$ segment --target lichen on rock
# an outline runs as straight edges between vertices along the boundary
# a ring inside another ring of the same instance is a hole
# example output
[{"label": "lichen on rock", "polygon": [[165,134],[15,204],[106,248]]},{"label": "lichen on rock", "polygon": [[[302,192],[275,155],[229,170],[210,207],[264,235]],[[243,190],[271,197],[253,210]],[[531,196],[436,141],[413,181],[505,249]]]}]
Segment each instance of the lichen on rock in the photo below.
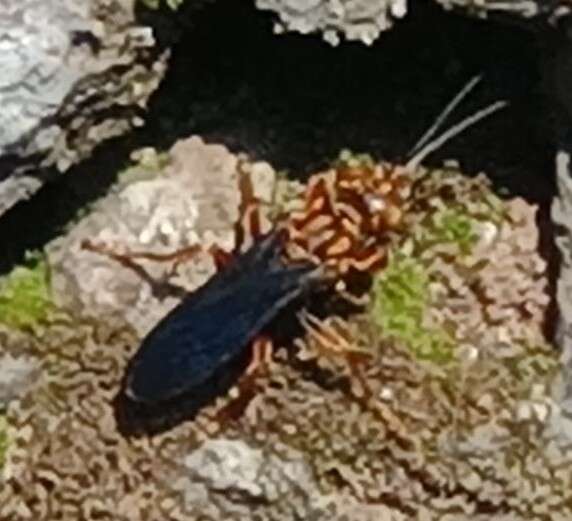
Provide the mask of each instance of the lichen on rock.
[{"label": "lichen on rock", "polygon": [[0,98],[3,108],[0,118],[0,215],[21,199],[30,197],[43,183],[36,171],[50,167],[62,172],[90,155],[95,146],[110,138],[118,136],[143,123],[141,116],[151,94],[157,87],[166,69],[166,56],[154,51],[155,43],[151,28],[138,26],[135,17],[133,0],[70,1],[56,0],[50,2],[27,0],[16,2],[3,2],[0,6],[0,40],[3,51],[0,60]]},{"label": "lichen on rock", "polygon": [[50,292],[48,267],[45,259],[39,254],[29,254],[25,265],[18,266],[9,274],[0,279],[0,323],[18,329],[28,329],[41,322],[45,321],[54,307]]},{"label": "lichen on rock", "polygon": [[[254,168],[261,181],[258,185],[259,195],[263,200],[269,196],[266,179],[273,180],[274,171],[262,162],[248,166],[221,145],[207,145],[199,138],[195,137],[177,142],[167,156],[149,157],[150,152],[137,154],[141,161],[120,177],[118,186],[103,200],[66,236],[53,242],[47,249],[52,267],[52,282],[60,303],[64,306],[96,315],[122,313],[126,321],[142,333],[147,332],[157,320],[176,304],[176,299],[168,296],[162,299],[152,294],[151,289],[138,275],[126,269],[119,269],[116,262],[82,248],[82,241],[88,239],[94,243],[102,243],[119,251],[152,251],[159,254],[172,252],[198,243],[206,248],[214,243],[230,251],[234,245],[234,224],[238,217],[239,191],[237,182],[239,165],[243,168]],[[192,291],[214,272],[214,265],[209,255],[204,253],[181,265],[170,280]],[[148,262],[144,265],[157,280],[167,275],[170,263]]]},{"label": "lichen on rock", "polygon": [[[321,33],[324,40],[335,46],[340,43],[341,38],[351,41],[360,41],[370,46],[383,32],[391,29],[395,23],[407,16],[410,3],[406,0],[318,0],[314,1],[302,0],[256,0],[256,5],[259,9],[273,11],[279,19],[275,24],[275,33],[294,31],[302,34]],[[434,0],[446,10],[453,10],[470,16],[485,18],[490,15],[501,15],[506,19],[515,18],[526,24],[526,20],[542,18],[543,22],[547,21],[546,25],[553,24],[556,20],[570,15],[571,9],[567,0],[560,0],[548,5],[544,2],[536,0]]]},{"label": "lichen on rock", "polygon": [[[572,228],[571,222],[572,208],[572,170],[570,166],[570,155],[566,152],[562,151],[557,154],[556,167],[556,173],[559,192],[552,205],[552,218],[558,226],[557,231],[556,243],[561,255],[561,264],[559,277],[557,285],[557,300],[559,308],[559,314],[556,340],[562,352],[562,358],[566,374],[569,375],[572,364]],[[565,382],[566,390],[563,398],[566,403],[566,408],[572,413],[570,402],[572,396],[572,387],[570,383]]]},{"label": "lichen on rock", "polygon": [[322,32],[325,40],[334,46],[340,42],[340,33],[347,40],[358,40],[369,45],[383,32],[392,26],[395,19],[405,16],[407,9],[407,0],[369,0],[354,2],[344,0],[340,1],[327,0],[314,2],[308,2],[304,0],[285,2],[278,0],[257,0],[256,4],[259,9],[275,11],[278,15],[280,20],[275,26],[275,32],[282,32],[286,30],[299,32],[303,34],[318,31]]}]

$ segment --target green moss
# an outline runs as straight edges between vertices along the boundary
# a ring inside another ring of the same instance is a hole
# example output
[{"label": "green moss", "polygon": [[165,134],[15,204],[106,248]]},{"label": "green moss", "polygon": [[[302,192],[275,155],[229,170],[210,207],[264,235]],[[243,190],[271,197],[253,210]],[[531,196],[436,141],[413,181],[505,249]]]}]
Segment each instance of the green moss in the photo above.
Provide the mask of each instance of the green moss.
[{"label": "green moss", "polygon": [[431,225],[427,228],[427,239],[433,244],[437,243],[442,244],[446,243],[455,244],[459,249],[462,254],[469,254],[472,249],[478,240],[478,236],[475,230],[475,220],[456,208],[450,208],[434,214]]},{"label": "green moss", "polygon": [[50,297],[48,268],[45,260],[40,254],[30,254],[27,258],[25,265],[16,267],[12,272],[0,280],[0,322],[10,327],[21,329],[27,329],[32,327],[36,324],[45,320],[54,308]]},{"label": "green moss", "polygon": [[374,279],[372,304],[370,310],[372,320],[379,327],[383,334],[394,338],[405,343],[417,357],[438,362],[445,362],[451,360],[454,346],[453,341],[445,331],[437,328],[430,328],[424,325],[424,318],[429,304],[428,300],[429,278],[423,265],[413,258],[409,258],[402,253],[397,253],[390,261],[386,269],[379,273]]}]

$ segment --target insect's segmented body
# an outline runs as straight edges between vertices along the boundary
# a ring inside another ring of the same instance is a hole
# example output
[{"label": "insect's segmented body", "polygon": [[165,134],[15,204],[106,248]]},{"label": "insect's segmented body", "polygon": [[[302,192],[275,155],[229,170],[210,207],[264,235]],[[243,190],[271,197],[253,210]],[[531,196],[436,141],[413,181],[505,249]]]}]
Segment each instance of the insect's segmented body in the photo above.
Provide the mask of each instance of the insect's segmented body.
[{"label": "insect's segmented body", "polygon": [[354,166],[344,165],[311,177],[304,197],[304,208],[290,216],[285,225],[290,238],[287,250],[290,259],[306,259],[323,266],[335,277],[343,277],[353,270],[361,272],[370,272],[382,266],[386,255],[385,247],[388,241],[388,232],[398,230],[402,223],[403,205],[409,194],[409,183],[405,174],[387,164],[363,164]]},{"label": "insect's segmented body", "polygon": [[[441,121],[478,82],[477,78],[470,81],[447,107],[413,150],[420,150],[402,167],[368,161],[349,161],[325,172],[312,176],[302,197],[301,208],[280,219],[272,233],[256,242],[244,253],[237,252],[231,264],[211,278],[204,286],[186,298],[151,331],[133,359],[126,378],[126,394],[134,401],[153,405],[183,394],[197,392],[222,368],[244,353],[249,344],[287,304],[305,292],[318,272],[328,282],[348,279],[353,272],[371,273],[385,264],[390,233],[403,226],[404,205],[411,191],[408,173],[416,167],[426,155],[474,123],[505,106],[506,102],[498,102],[465,119],[438,138],[427,143]],[[257,212],[250,212],[249,204],[254,203],[252,186],[248,178],[242,177],[240,187],[246,201],[241,206],[241,214],[259,222]],[[97,247],[90,249],[104,253],[141,274],[141,269],[131,261],[138,255],[118,255]],[[173,260],[175,254],[165,257]]]}]

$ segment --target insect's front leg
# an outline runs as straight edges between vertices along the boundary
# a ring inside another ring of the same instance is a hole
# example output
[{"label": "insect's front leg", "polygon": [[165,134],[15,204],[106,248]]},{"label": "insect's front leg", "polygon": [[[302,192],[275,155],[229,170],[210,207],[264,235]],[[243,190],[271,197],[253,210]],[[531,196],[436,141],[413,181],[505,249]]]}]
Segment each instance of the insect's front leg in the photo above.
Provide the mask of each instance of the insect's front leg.
[{"label": "insect's front leg", "polygon": [[251,401],[262,388],[257,377],[266,372],[269,368],[271,362],[274,346],[271,338],[264,335],[260,335],[251,344],[252,353],[250,362],[245,371],[236,384],[231,392],[231,401],[216,413],[215,418],[218,423],[223,424],[238,419],[244,412]]},{"label": "insect's front leg", "polygon": [[[82,248],[105,256],[117,262],[137,275],[151,287],[153,294],[156,298],[163,299],[168,296],[182,298],[186,296],[188,292],[184,287],[174,284],[169,280],[175,273],[179,265],[192,259],[200,253],[208,253],[213,257],[216,267],[220,269],[229,262],[232,257],[230,253],[213,244],[207,250],[199,245],[192,245],[172,252],[164,253],[142,252],[125,251],[121,253],[115,251],[106,245],[85,240],[81,244]],[[158,280],[150,275],[137,261],[139,259],[160,262],[172,262],[170,269],[162,279]]]}]

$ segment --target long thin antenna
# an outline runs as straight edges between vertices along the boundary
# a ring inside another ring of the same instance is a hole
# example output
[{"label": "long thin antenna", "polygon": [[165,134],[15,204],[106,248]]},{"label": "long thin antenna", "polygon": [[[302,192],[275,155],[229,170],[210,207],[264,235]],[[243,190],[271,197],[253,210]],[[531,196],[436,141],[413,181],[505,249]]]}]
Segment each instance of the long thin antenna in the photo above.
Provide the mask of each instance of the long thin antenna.
[{"label": "long thin antenna", "polygon": [[437,138],[427,144],[412,157],[408,161],[404,167],[408,170],[415,170],[428,155],[440,148],[447,142],[478,122],[507,106],[508,102],[504,100],[499,100],[467,117],[449,129]]},{"label": "long thin antenna", "polygon": [[443,122],[460,103],[475,87],[482,79],[482,75],[476,75],[469,81],[465,85],[447,105],[435,120],[431,126],[407,153],[406,157],[411,157],[419,151],[435,133],[439,129]]}]

